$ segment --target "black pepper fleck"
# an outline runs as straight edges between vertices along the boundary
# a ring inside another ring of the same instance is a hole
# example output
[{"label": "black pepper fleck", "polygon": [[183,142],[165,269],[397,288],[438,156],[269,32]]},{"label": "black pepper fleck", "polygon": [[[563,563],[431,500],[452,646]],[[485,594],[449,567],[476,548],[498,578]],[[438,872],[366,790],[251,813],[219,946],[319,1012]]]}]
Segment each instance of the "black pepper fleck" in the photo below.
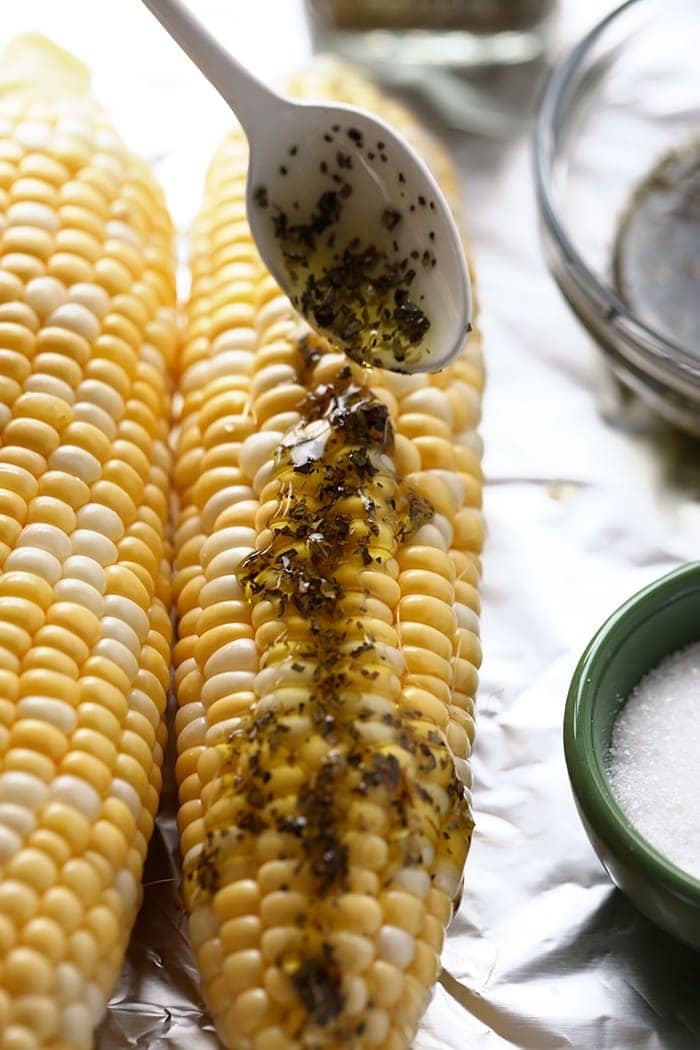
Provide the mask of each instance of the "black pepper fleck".
[{"label": "black pepper fleck", "polygon": [[386,207],[382,215],[382,223],[385,228],[392,231],[397,226],[401,219],[401,212],[394,208]]}]

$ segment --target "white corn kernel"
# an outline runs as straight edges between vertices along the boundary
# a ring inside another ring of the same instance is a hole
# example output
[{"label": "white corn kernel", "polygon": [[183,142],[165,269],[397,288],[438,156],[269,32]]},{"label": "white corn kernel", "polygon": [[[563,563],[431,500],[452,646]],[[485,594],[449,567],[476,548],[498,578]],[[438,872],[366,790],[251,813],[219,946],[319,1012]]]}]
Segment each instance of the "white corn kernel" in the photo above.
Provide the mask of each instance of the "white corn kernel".
[{"label": "white corn kernel", "polygon": [[14,130],[13,136],[15,140],[29,150],[42,150],[46,148],[52,135],[52,129],[50,125],[43,121],[23,121],[16,126]]},{"label": "white corn kernel", "polygon": [[135,688],[130,691],[129,696],[129,709],[137,712],[145,717],[155,730],[159,726],[161,719],[160,713],[154,701],[143,691]]},{"label": "white corn kernel", "polygon": [[113,542],[106,537],[92,530],[82,529],[77,529],[71,534],[72,550],[74,555],[79,555],[95,561],[102,566],[113,565],[117,560],[117,550]]},{"label": "white corn kernel", "polygon": [[69,474],[74,475],[89,485],[93,484],[99,478],[101,471],[101,464],[95,456],[80,447],[64,444],[57,447],[50,455],[48,461],[51,468],[55,470],[62,470]]},{"label": "white corn kernel", "polygon": [[110,308],[111,300],[108,294],[101,286],[91,282],[79,282],[71,286],[69,293],[69,301],[79,304],[87,309],[99,319],[104,316]]},{"label": "white corn kernel", "polygon": [[219,925],[216,915],[212,907],[208,905],[200,905],[192,910],[189,919],[189,931],[193,946],[196,952],[202,944],[218,935]]},{"label": "white corn kernel", "polygon": [[105,536],[116,544],[124,536],[125,530],[124,524],[120,517],[113,509],[102,504],[90,502],[81,507],[77,513],[78,524],[80,528],[92,530]]},{"label": "white corn kernel", "polygon": [[110,794],[124,803],[130,811],[135,821],[138,821],[142,810],[142,803],[141,799],[133,786],[121,778],[113,778],[110,788]]},{"label": "white corn kernel", "polygon": [[84,555],[78,555],[72,554],[63,564],[63,576],[82,580],[103,596],[106,586],[106,579],[103,567],[93,559]]},{"label": "white corn kernel", "polygon": [[[242,691],[253,691],[255,687],[255,674],[253,670],[246,671],[236,670],[215,675],[208,679],[204,684],[201,691],[201,700],[206,709],[222,697]],[[240,659],[240,650],[236,658]]]},{"label": "white corn kernel", "polygon": [[53,797],[73,806],[90,820],[95,819],[101,810],[101,800],[95,789],[83,779],[69,774],[62,774],[57,776],[50,786],[50,793]]},{"label": "white corn kernel", "polygon": [[406,968],[412,962],[415,952],[415,942],[413,937],[400,927],[389,925],[383,925],[379,931],[377,938],[377,950],[379,955],[400,968]]},{"label": "white corn kernel", "polygon": [[13,571],[25,572],[33,574],[53,585],[61,578],[61,562],[47,551],[33,547],[19,547],[12,550],[5,561],[4,570],[8,572]]},{"label": "white corn kernel", "polygon": [[100,324],[94,314],[82,304],[75,302],[66,302],[53,311],[46,321],[48,325],[61,327],[74,332],[89,342],[95,341],[100,331]]},{"label": "white corn kernel", "polygon": [[20,836],[12,829],[4,825],[0,824],[0,862],[5,861],[16,854],[20,850],[22,843]]},{"label": "white corn kernel", "polygon": [[451,899],[455,897],[459,889],[462,876],[462,872],[453,864],[446,860],[439,860],[433,875],[433,884],[435,888],[441,890]]},{"label": "white corn kernel", "polygon": [[34,809],[43,804],[48,796],[48,789],[46,784],[36,776],[19,771],[6,771],[0,774],[0,801],[13,803]]},{"label": "white corn kernel", "polygon": [[463,758],[455,757],[453,759],[456,773],[462,784],[469,788],[472,786],[472,773],[469,761]]},{"label": "white corn kernel", "polygon": [[458,472],[435,468],[430,471],[430,474],[441,480],[447,487],[450,491],[456,505],[461,508],[464,498],[464,483]]},{"label": "white corn kernel", "polygon": [[255,493],[259,496],[272,477],[274,472],[275,466],[274,460],[270,458],[263,463],[253,478],[252,483]]},{"label": "white corn kernel", "polygon": [[416,867],[400,869],[393,877],[393,881],[408,892],[422,899],[426,897],[430,889],[431,885],[430,877],[426,871]]},{"label": "white corn kernel", "polygon": [[360,976],[346,976],[342,982],[342,989],[344,1001],[344,1014],[351,1017],[359,1014],[366,1008],[368,997],[367,987],[365,982]]},{"label": "white corn kernel", "polygon": [[378,1046],[384,1044],[389,1032],[390,1023],[388,1013],[384,1010],[375,1008],[368,1011],[364,1019],[364,1031],[363,1035],[366,1045],[371,1046]]},{"label": "white corn kernel", "polygon": [[[217,744],[225,742],[231,738],[232,734],[239,730],[244,722],[243,717],[235,717],[213,724],[207,731],[204,738],[204,744],[208,747],[216,746]],[[178,743],[180,747],[184,746],[181,742],[181,738],[178,738]]]},{"label": "white corn kernel", "polygon": [[67,383],[57,377],[49,375],[45,373],[35,374],[28,377],[24,385],[24,389],[28,392],[43,393],[60,399],[71,405],[73,404],[75,396],[73,391]]},{"label": "white corn kernel", "polygon": [[73,964],[66,962],[61,962],[56,966],[55,977],[55,984],[56,996],[59,1003],[66,1004],[79,999],[82,993],[83,985],[83,981],[81,973]]},{"label": "white corn kernel", "polygon": [[120,896],[122,903],[123,914],[128,915],[132,914],[138,905],[140,893],[140,885],[128,869],[121,869],[116,875],[114,881],[114,886]]},{"label": "white corn kernel", "polygon": [[229,528],[221,529],[215,532],[206,539],[200,551],[200,563],[205,570],[212,558],[224,551],[229,551],[234,548],[241,547],[253,548],[256,538],[256,531],[252,528],[247,528],[239,526],[234,526]]},{"label": "white corn kernel", "polygon": [[58,527],[45,523],[35,522],[24,527],[17,541],[17,548],[29,547],[46,551],[55,557],[58,561],[62,562],[71,554],[71,542],[68,536]]},{"label": "white corn kernel", "polygon": [[62,114],[57,123],[56,128],[57,132],[68,137],[75,138],[82,140],[87,144],[91,144],[93,139],[93,126],[91,120],[76,115],[74,111]]},{"label": "white corn kernel", "polygon": [[210,363],[210,374],[212,379],[225,375],[250,375],[255,362],[255,354],[247,347],[255,344],[255,336],[252,330],[244,330],[245,334],[243,338],[238,339],[236,348],[220,352],[215,351],[216,355]]},{"label": "white corn kernel", "polygon": [[104,597],[104,612],[106,616],[117,618],[128,624],[133,630],[141,643],[145,643],[150,627],[150,622],[147,614],[136,602],[121,595],[111,594]]},{"label": "white corn kernel", "polygon": [[405,374],[387,371],[382,374],[382,379],[383,385],[393,393],[396,397],[400,399],[413,391],[423,389],[425,385],[425,377],[421,374]]},{"label": "white corn kernel", "polygon": [[239,668],[240,651],[238,647],[239,638],[223,645],[212,654],[206,662],[203,670],[206,678],[209,679],[214,676],[230,672],[236,672]]},{"label": "white corn kernel", "polygon": [[8,226],[23,226],[36,227],[44,230],[49,233],[55,233],[61,223],[55,210],[49,206],[38,202],[26,201],[20,201],[11,205],[7,210],[6,217]]},{"label": "white corn kernel", "polygon": [[76,399],[79,404],[83,402],[92,403],[101,408],[114,419],[119,421],[124,414],[125,408],[123,400],[116,390],[103,381],[92,379],[86,379],[81,382],[76,391]]},{"label": "white corn kernel", "polygon": [[0,804],[0,824],[12,830],[21,836],[29,834],[34,828],[36,824],[36,820],[32,808],[22,804],[4,802]]},{"label": "white corn kernel", "polygon": [[206,567],[205,572],[207,580],[212,580],[222,575],[234,574],[242,561],[253,551],[253,547],[239,547],[224,551],[213,557]]},{"label": "white corn kernel", "polygon": [[453,529],[451,524],[447,518],[443,515],[435,512],[430,522],[435,528],[439,530],[443,538],[445,549],[449,549],[453,541]]},{"label": "white corn kernel", "polygon": [[422,865],[426,868],[431,868],[435,854],[434,844],[424,836],[419,836],[418,843]]},{"label": "white corn kernel", "polygon": [[257,338],[254,329],[247,327],[238,327],[224,331],[217,336],[212,343],[212,378],[216,375],[227,374],[216,370],[221,368],[220,361],[227,363],[227,355],[233,352],[245,351],[251,353],[257,348]]},{"label": "white corn kernel", "polygon": [[255,479],[262,466],[269,463],[274,453],[279,447],[283,437],[283,433],[276,431],[261,431],[251,435],[242,443],[239,462],[241,470],[251,479]]},{"label": "white corn kernel", "polygon": [[180,392],[183,394],[205,387],[210,381],[211,374],[210,369],[210,362],[208,359],[203,361],[199,361],[184,370],[180,383]]},{"label": "white corn kernel", "polygon": [[274,364],[265,366],[254,375],[250,382],[250,389],[251,395],[254,399],[270,389],[279,388],[287,384],[294,384],[297,380],[297,372],[293,366],[285,364]]},{"label": "white corn kernel", "polygon": [[417,413],[424,414],[445,422],[448,426],[452,426],[452,413],[448,397],[444,391],[432,386],[425,386],[406,393],[401,397],[400,407],[401,413]]},{"label": "white corn kernel", "polygon": [[74,708],[63,701],[51,698],[37,696],[33,697],[27,696],[18,702],[17,707],[18,716],[22,718],[35,719],[48,723],[55,726],[67,735],[73,731],[77,722],[77,718]]},{"label": "white corn kernel", "polygon": [[103,638],[99,640],[94,648],[94,653],[111,661],[124,672],[130,682],[133,682],[139,669],[138,659],[131,650],[119,641],[111,637]]},{"label": "white corn kernel", "polygon": [[115,440],[117,433],[117,426],[113,418],[97,405],[89,403],[85,401],[82,401],[74,407],[74,418],[81,422],[90,424],[105,435],[110,440]]},{"label": "white corn kernel", "polygon": [[187,750],[191,747],[195,747],[204,743],[207,726],[206,718],[200,717],[192,720],[182,729],[178,735],[178,749],[181,753]]},{"label": "white corn kernel", "polygon": [[92,1043],[92,1022],[89,1008],[83,1003],[73,1002],[63,1010],[59,1026],[59,1036],[75,1050],[88,1050]]},{"label": "white corn kernel", "polygon": [[[229,507],[234,506],[238,507],[245,502],[251,502],[257,510],[257,501],[253,501],[254,493],[251,487],[245,486],[229,486],[216,493],[208,499],[202,512],[202,527],[208,532],[212,531],[220,513]],[[250,520],[254,520],[254,510]]]},{"label": "white corn kernel", "polygon": [[105,232],[110,239],[121,241],[130,245],[140,252],[143,250],[143,246],[141,237],[137,231],[131,226],[119,220],[110,220],[105,227]]},{"label": "white corn kernel", "polygon": [[457,621],[458,627],[466,629],[478,636],[479,632],[479,622],[477,614],[465,604],[459,602],[455,602],[453,607]]},{"label": "white corn kernel", "polygon": [[434,547],[445,552],[449,549],[449,545],[446,540],[442,532],[433,523],[427,523],[422,526],[415,532],[412,538],[414,543],[428,547]]},{"label": "white corn kernel", "polygon": [[69,558],[64,565],[64,577],[56,584],[54,592],[56,601],[73,602],[78,605],[83,605],[99,618],[103,615],[104,601],[103,596],[89,584],[82,580],[73,578],[66,574],[65,566]]},{"label": "white corn kernel", "polygon": [[245,597],[243,589],[235,576],[222,576],[222,577],[208,581],[203,585],[199,593],[200,603],[203,609],[220,601],[239,600]]},{"label": "white corn kernel", "polygon": [[44,320],[66,301],[67,293],[65,286],[55,278],[47,276],[36,277],[27,283],[25,294],[25,301],[33,309],[40,319]]}]

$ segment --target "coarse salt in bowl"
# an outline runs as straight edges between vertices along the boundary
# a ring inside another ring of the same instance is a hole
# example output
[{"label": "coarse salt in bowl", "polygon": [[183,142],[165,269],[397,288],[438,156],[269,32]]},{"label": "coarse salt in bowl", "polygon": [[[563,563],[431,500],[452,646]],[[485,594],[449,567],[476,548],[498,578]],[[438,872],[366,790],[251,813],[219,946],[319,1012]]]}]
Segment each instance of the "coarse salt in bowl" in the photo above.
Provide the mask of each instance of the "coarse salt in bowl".
[{"label": "coarse salt in bowl", "polygon": [[630,694],[615,720],[606,766],[613,794],[631,824],[657,849],[686,873],[700,879],[700,656],[700,642],[695,642],[666,657],[643,677]]},{"label": "coarse salt in bowl", "polygon": [[[681,675],[686,678],[695,648],[700,649],[700,562],[685,565],[649,585],[622,605],[601,627],[584,652],[571,683],[564,717],[564,742],[566,762],[577,807],[588,837],[612,880],[645,915],[674,936],[700,950],[700,878],[687,869],[695,864],[691,853],[678,853],[678,825],[668,830],[670,835],[661,843],[656,834],[679,804],[692,815],[692,803],[682,791],[693,780],[679,756],[677,732],[686,725],[693,710],[687,706],[674,717],[681,719],[664,741],[645,741],[644,735],[666,725],[666,719],[657,711],[648,710],[651,704],[663,705],[665,696],[677,695]],[[637,777],[623,750],[641,749],[636,762],[646,764],[646,776]],[[626,699],[638,704],[640,696],[646,710],[624,709]],[[644,804],[635,798],[646,778]],[[616,765],[615,753],[621,745],[624,761]],[[666,684],[659,682],[666,670]]]}]

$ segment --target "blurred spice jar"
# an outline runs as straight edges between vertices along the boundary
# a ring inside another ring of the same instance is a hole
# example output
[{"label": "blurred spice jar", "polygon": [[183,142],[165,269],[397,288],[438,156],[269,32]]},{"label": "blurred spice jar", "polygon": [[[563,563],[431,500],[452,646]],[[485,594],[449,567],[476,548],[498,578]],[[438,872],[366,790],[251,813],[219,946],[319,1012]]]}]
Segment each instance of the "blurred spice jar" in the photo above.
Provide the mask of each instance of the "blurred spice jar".
[{"label": "blurred spice jar", "polygon": [[306,0],[307,12],[315,43],[319,50],[331,50],[353,61],[372,66],[376,72],[387,72],[385,63],[397,63],[405,69],[430,66],[470,69],[493,65],[518,64],[535,60],[545,49],[556,0]]}]

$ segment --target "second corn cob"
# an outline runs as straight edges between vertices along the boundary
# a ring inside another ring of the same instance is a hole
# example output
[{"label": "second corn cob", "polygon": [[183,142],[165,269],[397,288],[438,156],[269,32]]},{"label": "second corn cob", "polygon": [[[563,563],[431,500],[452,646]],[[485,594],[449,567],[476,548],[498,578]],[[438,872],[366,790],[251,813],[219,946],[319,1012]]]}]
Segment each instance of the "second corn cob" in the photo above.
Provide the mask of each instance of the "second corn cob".
[{"label": "second corn cob", "polygon": [[[242,135],[234,135],[222,146],[209,173],[205,203],[194,233],[189,331],[180,364],[181,428],[175,475],[181,503],[176,539],[178,640],[175,650],[182,848],[190,926],[208,1004],[226,1046],[254,1050],[339,1046],[401,1048],[409,1045],[437,973],[444,932],[454,906],[472,826],[467,793],[476,676],[479,555],[481,540],[479,444],[476,434],[482,375],[476,334],[460,361],[439,375],[405,377],[359,370],[312,337],[262,266],[250,238],[244,211],[246,152]],[[415,124],[350,73],[323,72],[295,85],[301,93],[335,97],[376,110],[419,139]],[[429,147],[445,176],[445,190],[455,188],[437,147]]]},{"label": "second corn cob", "polygon": [[128,153],[90,97],[84,67],[41,38],[30,38],[11,45],[0,72],[3,91],[0,100],[0,1049],[5,1050],[88,1050],[119,970],[140,899],[142,866],[158,803],[165,732],[163,717],[169,674],[169,565],[165,529],[168,489],[169,370],[175,347],[172,229],[161,195],[145,165]]}]

